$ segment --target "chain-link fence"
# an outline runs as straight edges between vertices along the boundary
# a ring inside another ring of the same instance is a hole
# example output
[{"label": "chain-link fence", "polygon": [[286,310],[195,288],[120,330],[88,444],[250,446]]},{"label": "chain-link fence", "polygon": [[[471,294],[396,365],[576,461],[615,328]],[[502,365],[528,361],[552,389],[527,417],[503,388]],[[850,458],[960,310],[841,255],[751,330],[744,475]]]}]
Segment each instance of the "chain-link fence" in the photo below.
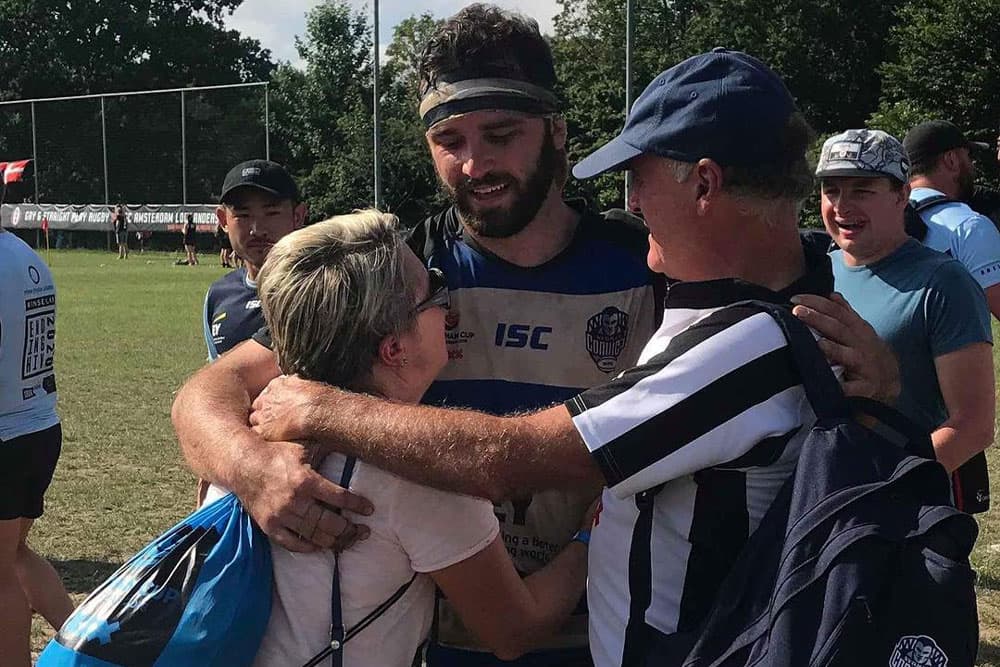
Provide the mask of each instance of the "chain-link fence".
[{"label": "chain-link fence", "polygon": [[24,180],[10,185],[6,201],[80,205],[101,203],[156,204],[206,203],[216,201],[226,169],[243,160],[270,156],[268,86],[261,83],[53,98],[0,103],[0,161],[32,158],[32,162]]}]

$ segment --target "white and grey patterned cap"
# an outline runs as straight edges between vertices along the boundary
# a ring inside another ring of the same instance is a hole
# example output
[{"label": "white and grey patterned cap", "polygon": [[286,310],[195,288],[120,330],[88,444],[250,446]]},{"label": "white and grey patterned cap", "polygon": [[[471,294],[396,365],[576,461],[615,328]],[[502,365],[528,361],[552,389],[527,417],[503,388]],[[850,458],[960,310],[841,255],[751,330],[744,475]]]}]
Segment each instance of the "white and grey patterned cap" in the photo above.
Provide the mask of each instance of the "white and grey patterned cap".
[{"label": "white and grey patterned cap", "polygon": [[902,143],[894,137],[880,130],[852,129],[830,138],[824,143],[815,175],[820,178],[839,176],[868,177],[885,176],[893,178],[903,183],[907,183],[910,166],[910,162]]}]

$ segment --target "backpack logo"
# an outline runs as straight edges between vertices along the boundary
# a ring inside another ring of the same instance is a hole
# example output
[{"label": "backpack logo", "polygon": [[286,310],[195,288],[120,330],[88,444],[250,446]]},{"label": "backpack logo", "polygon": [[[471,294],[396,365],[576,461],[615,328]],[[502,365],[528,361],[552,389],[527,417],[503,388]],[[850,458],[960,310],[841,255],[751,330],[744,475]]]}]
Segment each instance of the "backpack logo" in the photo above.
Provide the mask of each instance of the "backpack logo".
[{"label": "backpack logo", "polygon": [[593,361],[602,372],[609,373],[615,369],[618,358],[625,346],[628,334],[628,314],[614,306],[609,306],[593,316],[587,321],[586,340],[587,349]]},{"label": "backpack logo", "polygon": [[933,638],[923,635],[902,637],[896,645],[889,661],[889,667],[946,667],[948,663],[948,657],[941,649]]}]

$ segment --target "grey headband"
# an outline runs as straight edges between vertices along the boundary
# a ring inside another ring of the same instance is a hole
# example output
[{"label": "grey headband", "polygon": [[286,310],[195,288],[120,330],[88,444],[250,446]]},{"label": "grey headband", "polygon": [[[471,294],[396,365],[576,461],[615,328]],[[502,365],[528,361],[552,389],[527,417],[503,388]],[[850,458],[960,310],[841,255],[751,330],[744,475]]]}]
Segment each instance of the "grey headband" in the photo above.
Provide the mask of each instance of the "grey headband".
[{"label": "grey headband", "polygon": [[558,112],[558,98],[549,90],[525,81],[501,78],[478,78],[439,84],[425,92],[419,107],[419,113],[427,128],[452,116],[473,111],[488,109],[502,109],[535,114],[545,114]]}]

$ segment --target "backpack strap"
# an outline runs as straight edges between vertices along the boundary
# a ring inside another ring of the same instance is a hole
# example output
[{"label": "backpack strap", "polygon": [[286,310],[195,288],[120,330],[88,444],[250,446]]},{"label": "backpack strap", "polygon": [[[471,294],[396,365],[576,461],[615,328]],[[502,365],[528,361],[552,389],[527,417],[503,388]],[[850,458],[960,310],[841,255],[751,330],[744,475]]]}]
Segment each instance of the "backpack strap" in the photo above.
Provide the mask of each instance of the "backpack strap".
[{"label": "backpack strap", "polygon": [[810,329],[791,313],[791,309],[787,306],[761,301],[747,301],[734,304],[734,307],[747,306],[767,313],[772,317],[784,334],[807,397],[818,419],[832,419],[849,417],[852,413],[851,407],[841,388],[837,378],[819,347]]},{"label": "backpack strap", "polygon": [[759,309],[772,316],[785,335],[807,397],[818,420],[851,418],[857,411],[874,418],[899,436],[900,444],[908,453],[925,458],[935,459],[929,434],[897,410],[872,399],[861,397],[846,397],[835,374],[834,374],[808,326],[793,315],[788,307],[761,301],[748,301],[741,304]]},{"label": "backpack strap", "polygon": [[[343,645],[346,635],[343,622],[342,613],[339,566],[339,556],[335,551],[334,556],[334,567],[331,597],[331,622],[329,646],[306,663],[304,667],[314,667],[320,664],[328,656],[332,656],[332,667],[342,667],[343,661]],[[347,456],[339,483],[345,489],[349,486],[356,464],[356,458]]]},{"label": "backpack strap", "polygon": [[[345,630],[342,611],[339,565],[339,555],[334,553],[334,572],[331,596],[331,625],[329,646],[308,661],[303,667],[316,667],[325,660],[327,656],[331,656],[333,667],[343,667],[343,645],[388,611],[406,592],[416,578],[416,571],[408,581],[399,588],[388,598],[352,627]],[[349,485],[356,465],[356,457],[347,457],[339,484],[346,489]]]},{"label": "backpack strap", "polygon": [[938,193],[919,200],[913,197],[909,200],[904,212],[904,218],[905,228],[908,235],[922,242],[926,237],[928,230],[927,224],[922,218],[921,213],[931,207],[945,203],[950,203],[958,201],[943,194]]},{"label": "backpack strap", "polygon": [[909,202],[917,213],[920,213],[929,208],[936,205],[946,203],[951,203],[959,201],[941,193],[932,195],[920,200],[911,198]]}]

